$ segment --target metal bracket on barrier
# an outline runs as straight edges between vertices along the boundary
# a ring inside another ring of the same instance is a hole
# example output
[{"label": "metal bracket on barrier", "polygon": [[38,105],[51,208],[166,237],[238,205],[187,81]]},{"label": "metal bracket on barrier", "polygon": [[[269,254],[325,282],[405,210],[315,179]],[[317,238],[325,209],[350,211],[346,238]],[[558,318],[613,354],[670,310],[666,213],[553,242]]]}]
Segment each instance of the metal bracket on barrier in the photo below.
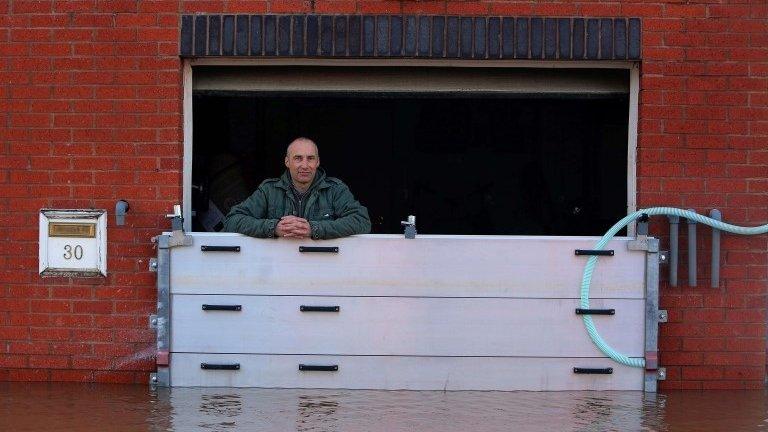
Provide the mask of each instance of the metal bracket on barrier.
[{"label": "metal bracket on barrier", "polygon": [[656,240],[648,236],[649,230],[649,218],[647,214],[643,214],[638,220],[637,229],[637,234],[635,240],[630,241],[626,244],[629,251],[645,251],[651,253],[655,253],[659,252],[659,245],[658,241],[649,241],[651,240]]},{"label": "metal bracket on barrier", "polygon": [[645,367],[646,371],[654,371],[658,369],[658,351],[645,351]]},{"label": "metal bracket on barrier", "polygon": [[659,253],[659,241],[650,241],[656,239],[643,235],[638,235],[635,240],[627,241],[627,249],[631,251],[645,251],[651,253]]},{"label": "metal bracket on barrier", "polygon": [[669,264],[669,252],[667,251],[662,250],[660,251],[659,252],[659,264],[662,265]]},{"label": "metal bracket on barrier", "polygon": [[661,367],[657,369],[657,380],[661,381],[666,380],[666,369],[667,368]]},{"label": "metal bracket on barrier", "polygon": [[165,366],[165,367],[169,366],[170,358],[170,353],[167,351],[157,351],[156,356],[156,365],[159,366]]},{"label": "metal bracket on barrier", "polygon": [[193,241],[192,237],[186,236],[183,230],[183,218],[180,205],[174,205],[174,213],[165,215],[167,216],[165,217],[171,219],[172,225],[172,232],[168,239],[168,248],[179,246],[188,246],[192,245]]},{"label": "metal bracket on barrier", "polygon": [[148,268],[150,272],[154,272],[155,273],[157,272],[158,264],[158,263],[156,258],[151,258],[149,261],[149,263]]},{"label": "metal bracket on barrier", "polygon": [[658,313],[658,322],[660,323],[664,323],[668,322],[668,314],[667,310],[659,310]]},{"label": "metal bracket on barrier", "polygon": [[168,244],[168,248],[171,248],[179,246],[189,246],[193,244],[193,240],[191,236],[186,236],[183,230],[174,230],[169,237]]},{"label": "metal bracket on barrier", "polygon": [[156,331],[158,324],[158,318],[156,314],[152,314],[150,315],[149,316],[149,328],[151,329],[155,329]]}]

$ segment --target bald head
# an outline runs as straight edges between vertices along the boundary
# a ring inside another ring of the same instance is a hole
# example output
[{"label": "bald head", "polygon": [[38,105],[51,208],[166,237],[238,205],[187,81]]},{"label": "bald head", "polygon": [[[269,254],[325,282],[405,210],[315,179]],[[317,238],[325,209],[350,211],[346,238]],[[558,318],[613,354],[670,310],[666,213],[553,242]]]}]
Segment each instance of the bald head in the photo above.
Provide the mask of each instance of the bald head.
[{"label": "bald head", "polygon": [[286,150],[286,157],[290,157],[292,151],[295,152],[298,148],[305,149],[314,149],[315,155],[319,156],[318,152],[319,153],[317,145],[310,138],[300,137],[293,140],[288,146]]},{"label": "bald head", "polygon": [[311,185],[315,177],[316,171],[319,166],[319,160],[318,149],[316,145],[311,139],[303,138],[298,138],[291,142],[286,151],[285,162],[286,167],[289,171],[294,187],[301,192],[305,192]]}]

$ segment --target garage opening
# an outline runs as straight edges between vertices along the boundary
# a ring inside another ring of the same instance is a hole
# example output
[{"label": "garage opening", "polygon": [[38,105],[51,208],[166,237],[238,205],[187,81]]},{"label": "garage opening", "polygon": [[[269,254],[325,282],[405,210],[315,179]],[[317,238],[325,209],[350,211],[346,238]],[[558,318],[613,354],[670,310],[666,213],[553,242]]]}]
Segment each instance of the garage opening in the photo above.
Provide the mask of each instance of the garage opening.
[{"label": "garage opening", "polygon": [[402,233],[400,222],[409,214],[416,215],[420,234],[532,235],[600,235],[627,212],[629,72],[623,69],[381,68],[285,67],[257,68],[198,67],[194,69],[192,187],[193,231],[217,231],[230,207],[249,196],[263,179],[282,175],[285,147],[295,137],[306,136],[319,143],[321,164],[330,175],[342,179],[370,212],[374,233]]}]

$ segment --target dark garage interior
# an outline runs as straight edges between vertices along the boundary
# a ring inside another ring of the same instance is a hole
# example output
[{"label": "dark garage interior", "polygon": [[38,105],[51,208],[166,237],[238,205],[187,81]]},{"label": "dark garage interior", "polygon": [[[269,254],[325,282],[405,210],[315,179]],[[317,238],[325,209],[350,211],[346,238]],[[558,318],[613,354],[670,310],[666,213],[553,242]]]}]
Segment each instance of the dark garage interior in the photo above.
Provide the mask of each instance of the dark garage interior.
[{"label": "dark garage interior", "polygon": [[264,178],[281,176],[286,145],[297,136],[311,137],[319,146],[321,165],[329,175],[342,179],[370,212],[374,233],[402,233],[400,222],[410,215],[416,215],[419,234],[504,235],[600,235],[626,213],[628,100],[627,94],[578,95],[570,94],[466,94],[339,92],[264,92],[196,91],[193,98],[194,126],[193,147],[193,230],[214,231],[220,229],[221,215],[252,193]]}]

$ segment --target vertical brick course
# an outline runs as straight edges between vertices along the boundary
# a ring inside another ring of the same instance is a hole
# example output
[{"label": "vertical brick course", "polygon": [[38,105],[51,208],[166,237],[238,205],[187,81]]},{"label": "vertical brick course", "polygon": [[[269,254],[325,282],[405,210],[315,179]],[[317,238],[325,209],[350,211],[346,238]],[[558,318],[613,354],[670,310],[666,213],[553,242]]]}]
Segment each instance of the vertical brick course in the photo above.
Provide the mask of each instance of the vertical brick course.
[{"label": "vertical brick course", "polygon": [[[154,276],[147,272],[147,260],[155,254],[149,239],[168,227],[163,214],[181,199],[181,56],[388,56],[484,59],[642,59],[638,148],[638,206],[668,205],[706,212],[716,205],[727,221],[748,226],[768,221],[768,22],[763,5],[726,2],[716,4],[634,0],[621,2],[415,1],[242,1],[216,0],[151,2],[0,2],[0,220],[0,239],[8,246],[0,250],[0,379],[123,382],[146,382],[152,365],[153,334],[146,328],[146,315],[155,310]],[[687,287],[686,268],[680,268],[680,287],[661,286],[661,306],[670,311],[670,322],[661,326],[660,363],[669,369],[661,388],[761,388],[765,377],[768,262],[766,236],[750,238],[724,236],[720,289],[708,288],[708,230],[700,229],[699,288]],[[40,278],[37,274],[37,212],[44,207],[90,207],[111,209],[118,198],[132,202],[126,227],[110,226],[109,275],[106,279]],[[666,224],[656,220],[651,229],[666,238]]]}]

